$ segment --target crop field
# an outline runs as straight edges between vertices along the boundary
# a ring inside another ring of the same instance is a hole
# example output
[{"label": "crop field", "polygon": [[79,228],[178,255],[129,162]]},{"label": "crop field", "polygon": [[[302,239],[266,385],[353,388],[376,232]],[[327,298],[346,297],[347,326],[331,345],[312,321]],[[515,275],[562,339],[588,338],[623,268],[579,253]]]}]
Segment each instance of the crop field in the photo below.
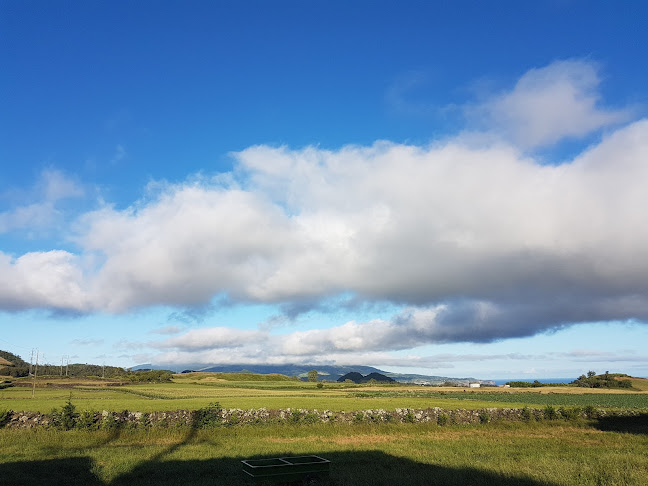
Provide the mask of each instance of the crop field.
[{"label": "crop field", "polygon": [[452,484],[522,486],[597,485],[648,485],[648,396],[643,379],[636,382],[633,390],[614,390],[561,388],[549,389],[488,389],[434,388],[396,385],[362,385],[327,383],[318,388],[316,383],[243,376],[225,378],[218,375],[176,375],[172,383],[115,386],[102,380],[42,379],[33,391],[29,383],[0,390],[0,410],[49,411],[63,406],[70,398],[77,410],[146,411],[197,409],[218,401],[224,408],[299,408],[340,411],[440,407],[444,409],[498,407],[592,406],[613,409],[630,408],[642,412],[641,416],[611,420],[607,419],[563,421],[499,422],[469,425],[390,423],[225,425],[207,429],[179,428],[121,429],[108,430],[0,429],[0,484],[18,486],[35,484],[100,486],[179,485],[245,485],[240,468],[240,459],[316,454],[332,461],[331,478],[322,482],[323,486]]}]

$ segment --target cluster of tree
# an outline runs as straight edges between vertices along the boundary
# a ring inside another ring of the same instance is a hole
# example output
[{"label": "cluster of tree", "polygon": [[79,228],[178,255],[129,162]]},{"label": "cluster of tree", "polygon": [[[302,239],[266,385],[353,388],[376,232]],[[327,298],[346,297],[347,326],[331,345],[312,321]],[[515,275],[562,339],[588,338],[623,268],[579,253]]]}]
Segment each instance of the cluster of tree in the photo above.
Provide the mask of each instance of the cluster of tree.
[{"label": "cluster of tree", "polygon": [[71,364],[56,365],[52,364],[39,364],[38,369],[38,375],[81,377],[100,377],[112,379],[121,377],[128,372],[122,367],[107,366],[88,364],[75,363]]},{"label": "cluster of tree", "polygon": [[532,381],[534,382],[520,381],[512,381],[505,383],[508,385],[512,387],[519,388],[523,388],[540,387],[545,386],[545,385],[537,380]]},{"label": "cluster of tree", "polygon": [[3,360],[8,361],[11,365],[16,366],[28,366],[28,363],[23,360],[18,356],[12,353],[6,351],[0,350],[0,356]]},{"label": "cluster of tree", "polygon": [[9,352],[0,350],[0,375],[16,377],[28,376],[29,372],[29,364],[16,355]]},{"label": "cluster of tree", "polygon": [[589,370],[586,375],[582,375],[570,384],[588,388],[622,388],[627,389],[632,388],[632,382],[629,380],[618,380],[617,377],[626,377],[629,375],[617,373],[610,373],[607,371],[601,375],[597,375],[596,372]]},{"label": "cluster of tree", "polygon": [[512,381],[505,383],[511,387],[520,388],[527,388],[546,387],[567,386],[567,383],[542,383],[537,380],[532,381],[534,382],[520,381]]},{"label": "cluster of tree", "polygon": [[[37,370],[38,376],[65,376],[77,378],[99,377],[110,379],[125,380],[135,382],[164,382],[171,381],[172,372],[167,370],[127,370],[121,367],[77,363],[71,364],[60,365],[48,364],[39,364]],[[15,377],[24,377],[30,375],[30,365],[15,354],[0,350],[0,375]],[[36,372],[35,364],[31,369]]]},{"label": "cluster of tree", "polygon": [[119,378],[124,378],[130,381],[140,383],[147,383],[156,382],[154,383],[170,382],[172,378],[173,374],[171,371],[165,370],[139,370],[137,371],[129,371],[124,374]]},{"label": "cluster of tree", "polygon": [[350,372],[338,378],[337,382],[346,382],[347,380],[357,384],[374,382],[381,383],[390,383],[395,382],[395,380],[382,374],[378,373],[371,373],[368,375],[364,376],[360,373],[356,372]]}]

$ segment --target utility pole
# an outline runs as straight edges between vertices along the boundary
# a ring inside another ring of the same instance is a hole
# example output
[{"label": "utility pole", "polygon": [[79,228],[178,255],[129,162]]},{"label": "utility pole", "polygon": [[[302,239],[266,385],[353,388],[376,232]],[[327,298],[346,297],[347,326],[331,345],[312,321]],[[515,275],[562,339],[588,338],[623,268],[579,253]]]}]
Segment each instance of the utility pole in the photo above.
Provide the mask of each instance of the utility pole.
[{"label": "utility pole", "polygon": [[29,372],[29,376],[33,375],[32,374],[33,361],[34,355],[34,350],[32,347],[30,361]]},{"label": "utility pole", "polygon": [[60,376],[63,376],[63,361],[64,357],[62,355],[61,359]]},{"label": "utility pole", "polygon": [[38,368],[38,348],[36,351],[36,362],[34,370],[33,379],[32,398],[34,398],[35,392],[36,377]]},{"label": "utility pole", "polygon": [[68,375],[69,359],[69,355],[67,355],[66,360],[67,358],[66,365],[66,372],[65,376],[67,377]]},{"label": "utility pole", "polygon": [[105,377],[105,360],[102,365],[102,379],[106,378]]}]

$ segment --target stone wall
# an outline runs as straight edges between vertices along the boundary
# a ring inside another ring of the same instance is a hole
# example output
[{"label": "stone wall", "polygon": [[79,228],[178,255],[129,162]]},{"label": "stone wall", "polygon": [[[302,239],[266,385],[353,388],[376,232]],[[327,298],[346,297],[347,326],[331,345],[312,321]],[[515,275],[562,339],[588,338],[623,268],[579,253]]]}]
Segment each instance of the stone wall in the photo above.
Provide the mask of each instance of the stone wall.
[{"label": "stone wall", "polygon": [[[485,423],[504,420],[521,421],[550,419],[555,420],[581,418],[599,418],[607,416],[639,416],[641,412],[634,410],[611,411],[600,409],[590,409],[586,411],[580,409],[558,408],[548,417],[546,409],[518,408],[489,408],[472,410],[462,409],[449,410],[438,408],[418,409],[398,408],[394,410],[371,409],[348,412],[335,412],[328,410],[285,409],[275,410],[261,408],[248,410],[236,409],[216,409],[212,411],[211,420],[208,425],[199,421],[200,411],[178,410],[146,413],[125,411],[121,412],[104,412],[84,411],[77,414],[75,420],[77,428],[92,429],[166,427],[183,427],[228,426],[250,424],[277,423],[296,424],[333,423],[436,423],[441,425]],[[55,414],[44,414],[36,412],[21,412],[7,411],[0,423],[0,427],[16,428],[55,427],[60,424],[60,418]]]}]

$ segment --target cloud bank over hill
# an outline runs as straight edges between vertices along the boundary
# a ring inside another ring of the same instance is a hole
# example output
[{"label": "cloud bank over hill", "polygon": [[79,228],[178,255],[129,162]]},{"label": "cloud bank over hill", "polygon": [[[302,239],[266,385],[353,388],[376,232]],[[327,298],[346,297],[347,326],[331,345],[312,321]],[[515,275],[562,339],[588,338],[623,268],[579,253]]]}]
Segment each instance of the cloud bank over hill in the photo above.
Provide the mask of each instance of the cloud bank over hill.
[{"label": "cloud bank over hill", "polygon": [[[421,147],[380,141],[370,146],[348,146],[337,149],[254,146],[232,155],[236,162],[233,173],[195,176],[182,183],[153,183],[146,197],[124,210],[106,204],[77,218],[71,229],[78,253],[53,249],[16,255],[0,254],[0,309],[14,311],[36,308],[78,313],[122,313],[151,306],[201,307],[224,295],[230,303],[268,303],[305,311],[337,296],[350,295],[356,304],[388,303],[401,309],[388,318],[342,323],[334,328],[291,332],[279,337],[265,330],[247,331],[225,327],[195,330],[154,343],[171,360],[198,353],[207,361],[226,348],[233,362],[299,359],[303,356],[346,356],[409,349],[428,343],[485,342],[530,335],[583,322],[648,319],[648,226],[644,217],[648,202],[648,120],[629,121],[629,111],[599,107],[597,66],[584,61],[562,61],[524,74],[512,90],[467,109],[470,119],[483,130],[466,132]],[[531,149],[603,131],[600,140],[572,159],[555,164],[544,163]],[[78,194],[77,186],[56,179],[58,185]],[[17,227],[16,217],[5,214],[0,221]]]}]

